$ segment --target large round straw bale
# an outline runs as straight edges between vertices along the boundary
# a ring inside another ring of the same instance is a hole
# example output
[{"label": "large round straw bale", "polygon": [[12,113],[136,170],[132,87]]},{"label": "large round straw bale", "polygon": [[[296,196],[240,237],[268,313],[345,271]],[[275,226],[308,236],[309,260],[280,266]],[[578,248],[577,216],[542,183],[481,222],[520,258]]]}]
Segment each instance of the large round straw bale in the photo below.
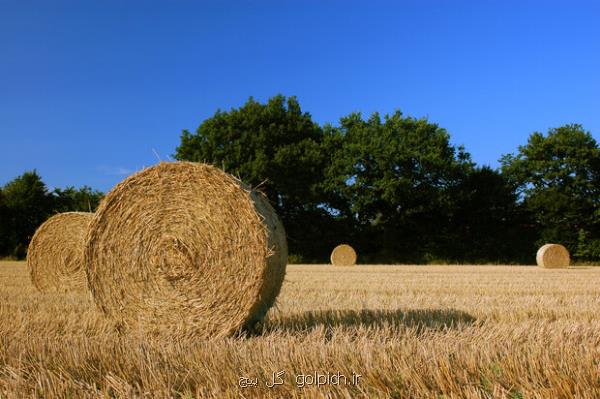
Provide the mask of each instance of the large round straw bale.
[{"label": "large round straw bale", "polygon": [[283,226],[267,199],[260,193],[249,189],[234,177],[212,166],[188,162],[164,162],[131,175],[107,194],[92,220],[86,242],[85,260],[89,286],[97,305],[123,328],[154,334],[197,337],[217,337],[229,335],[261,319],[273,304],[284,279],[287,256],[287,243]]},{"label": "large round straw bale", "polygon": [[29,244],[27,255],[27,263],[33,285],[39,290],[44,292],[53,291],[65,292],[70,291],[86,291],[86,276],[83,264],[83,254],[86,234],[93,214],[82,212],[69,212],[53,215],[37,229]]},{"label": "large round straw bale", "polygon": [[570,256],[568,250],[563,246],[559,244],[545,244],[537,250],[536,260],[538,266],[546,268],[567,268],[570,264]]},{"label": "large round straw bale", "polygon": [[342,244],[335,247],[331,254],[330,258],[332,265],[337,266],[351,266],[356,264],[357,256],[355,251],[350,245],[346,244]]}]

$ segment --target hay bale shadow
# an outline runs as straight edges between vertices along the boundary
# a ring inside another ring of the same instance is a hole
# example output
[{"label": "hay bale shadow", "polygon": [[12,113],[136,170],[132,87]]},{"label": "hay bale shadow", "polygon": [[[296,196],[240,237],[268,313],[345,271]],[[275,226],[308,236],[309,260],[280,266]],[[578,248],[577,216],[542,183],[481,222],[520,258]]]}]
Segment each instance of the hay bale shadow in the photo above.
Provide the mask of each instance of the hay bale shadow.
[{"label": "hay bale shadow", "polygon": [[268,320],[263,324],[257,325],[249,331],[250,335],[260,335],[274,331],[278,331],[291,333],[307,331],[322,327],[329,329],[338,327],[389,328],[414,328],[419,333],[429,330],[440,330],[460,328],[475,323],[477,319],[464,311],[453,309],[419,309],[415,310],[387,309],[370,309],[356,310],[344,309],[342,310],[332,310],[310,311]]}]

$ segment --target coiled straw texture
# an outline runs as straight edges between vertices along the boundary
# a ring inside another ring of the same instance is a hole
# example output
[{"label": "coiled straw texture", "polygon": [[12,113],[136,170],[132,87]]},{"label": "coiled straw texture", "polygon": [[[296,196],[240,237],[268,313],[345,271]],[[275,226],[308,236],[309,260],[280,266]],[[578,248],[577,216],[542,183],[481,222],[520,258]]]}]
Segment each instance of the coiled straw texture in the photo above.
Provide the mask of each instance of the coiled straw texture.
[{"label": "coiled straw texture", "polygon": [[356,264],[357,259],[357,255],[354,249],[350,245],[346,244],[342,244],[335,247],[331,254],[330,258],[332,265],[337,266],[351,266]]},{"label": "coiled straw texture", "polygon": [[274,303],[283,282],[287,258],[287,243],[283,226],[269,202],[261,193],[247,189],[239,180],[212,166],[188,162],[163,162],[132,175],[116,186],[105,198],[92,221],[86,242],[85,261],[89,285],[95,301],[99,307],[125,329],[135,329],[145,333],[192,337],[220,337],[229,335],[260,320]]},{"label": "coiled straw texture", "polygon": [[559,244],[546,244],[540,247],[536,255],[536,261],[538,266],[545,268],[565,268],[569,267],[570,263],[570,255],[567,249],[563,246]]},{"label": "coiled straw texture", "polygon": [[29,244],[27,255],[27,263],[32,283],[41,292],[70,292],[87,291],[87,281],[83,261],[84,246],[86,234],[93,215],[92,213],[78,212],[68,212],[53,215],[37,229]]}]

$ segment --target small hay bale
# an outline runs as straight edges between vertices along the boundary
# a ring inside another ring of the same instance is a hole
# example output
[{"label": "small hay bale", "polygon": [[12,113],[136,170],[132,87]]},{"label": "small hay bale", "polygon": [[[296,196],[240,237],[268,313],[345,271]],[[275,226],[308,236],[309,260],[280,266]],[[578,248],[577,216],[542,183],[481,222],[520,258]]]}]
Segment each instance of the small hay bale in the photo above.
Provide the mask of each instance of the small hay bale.
[{"label": "small hay bale", "polygon": [[87,291],[87,281],[83,261],[85,238],[93,213],[79,212],[67,212],[52,216],[37,229],[29,244],[27,255],[27,263],[32,283],[40,292],[74,292]]},{"label": "small hay bale", "polygon": [[570,263],[570,256],[568,250],[563,246],[559,244],[545,244],[537,250],[536,261],[538,266],[545,268],[565,268],[569,267]]},{"label": "small hay bale", "polygon": [[337,266],[351,266],[356,264],[357,256],[355,251],[350,245],[346,244],[342,244],[335,247],[331,254],[330,258],[332,265]]},{"label": "small hay bale", "polygon": [[205,338],[228,336],[262,319],[277,297],[284,279],[287,260],[287,243],[283,225],[264,195],[249,189],[234,177],[217,168],[205,164],[186,162],[162,162],[126,178],[107,194],[92,220],[86,241],[85,260],[88,283],[96,304],[122,328],[147,334]]}]

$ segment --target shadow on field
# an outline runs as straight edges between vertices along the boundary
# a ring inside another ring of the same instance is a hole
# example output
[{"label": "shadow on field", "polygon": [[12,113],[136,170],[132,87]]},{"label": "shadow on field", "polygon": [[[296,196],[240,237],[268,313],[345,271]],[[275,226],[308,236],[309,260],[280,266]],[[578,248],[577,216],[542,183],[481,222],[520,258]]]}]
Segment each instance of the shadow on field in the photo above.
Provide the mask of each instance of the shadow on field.
[{"label": "shadow on field", "polygon": [[416,328],[419,333],[425,330],[440,330],[472,324],[477,320],[468,313],[459,310],[449,309],[391,310],[366,310],[334,310],[312,311],[270,320],[264,327],[268,330],[278,330],[288,332],[306,331],[318,327],[364,327],[368,328],[379,327],[390,327],[394,328],[405,327]]}]

